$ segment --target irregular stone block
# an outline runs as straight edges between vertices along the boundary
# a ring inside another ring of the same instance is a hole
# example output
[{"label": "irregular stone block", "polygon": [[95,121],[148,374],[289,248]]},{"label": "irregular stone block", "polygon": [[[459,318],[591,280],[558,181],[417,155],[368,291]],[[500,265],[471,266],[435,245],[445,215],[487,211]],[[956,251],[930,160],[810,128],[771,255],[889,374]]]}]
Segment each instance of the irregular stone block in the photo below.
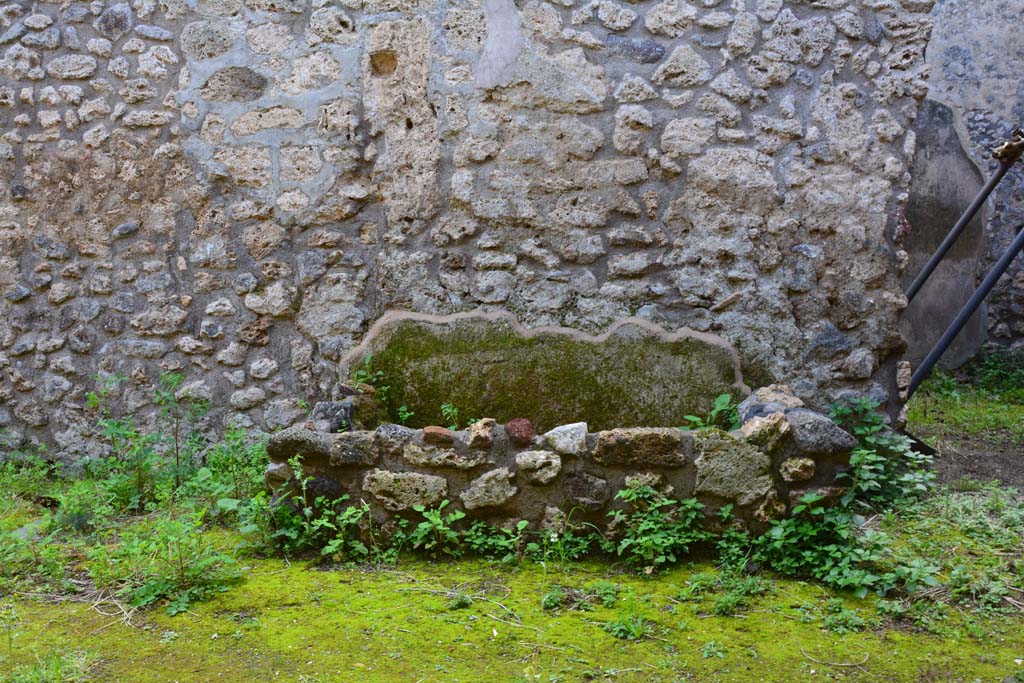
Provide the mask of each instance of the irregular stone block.
[{"label": "irregular stone block", "polygon": [[466,509],[471,510],[487,507],[498,507],[505,504],[517,493],[518,489],[510,481],[512,476],[507,468],[500,468],[488,472],[475,479],[460,497]]},{"label": "irregular stone block", "polygon": [[363,480],[363,489],[373,495],[388,511],[397,512],[410,509],[416,505],[432,507],[441,502],[447,495],[447,481],[442,477],[427,474],[407,472],[397,473],[378,469],[367,473]]},{"label": "irregular stone block", "polygon": [[272,434],[269,438],[266,446],[268,456],[272,462],[285,462],[296,456],[300,456],[304,459],[309,458],[316,458],[329,460],[332,450],[332,435],[321,432],[313,431],[303,426],[295,426]]},{"label": "irregular stone block", "polygon": [[588,425],[584,422],[580,422],[557,427],[544,434],[545,445],[564,455],[581,456],[586,450],[586,439],[588,432]]},{"label": "irregular stone block", "polygon": [[498,426],[496,421],[492,418],[483,418],[478,420],[469,427],[469,447],[476,449],[489,449],[494,443]]},{"label": "irregular stone block", "polygon": [[675,87],[686,88],[704,84],[710,80],[713,74],[710,64],[706,61],[690,45],[683,45],[675,48],[671,56],[659,66],[652,77],[652,82]]},{"label": "irregular stone block", "polygon": [[230,406],[238,410],[246,410],[255,407],[264,401],[266,397],[266,392],[259,387],[250,387],[232,393],[229,399]]},{"label": "irregular stone block", "polygon": [[247,67],[227,67],[212,74],[205,84],[199,90],[199,94],[206,99],[219,102],[247,102],[260,98],[267,86],[267,78]]},{"label": "irregular stone block", "polygon": [[598,432],[592,455],[593,460],[599,464],[638,467],[660,466],[671,467],[681,467],[686,464],[691,438],[676,428],[629,428]]},{"label": "irregular stone block", "polygon": [[807,458],[790,458],[781,463],[779,470],[781,475],[786,482],[801,482],[813,479],[816,471],[816,466],[814,460]]},{"label": "irregular stone block", "polygon": [[561,471],[561,459],[557,454],[547,451],[526,451],[517,453],[515,458],[517,470],[527,473],[528,482],[544,485],[551,483]]},{"label": "irregular stone block", "polygon": [[631,38],[614,34],[610,34],[606,41],[607,48],[627,60],[644,64],[656,63],[664,57],[665,47],[653,40],[642,38]]},{"label": "irregular stone block", "polygon": [[127,3],[118,3],[104,10],[92,25],[98,33],[112,40],[117,40],[131,29],[133,15],[131,9]]},{"label": "irregular stone block", "polygon": [[577,471],[568,477],[564,483],[564,489],[569,504],[574,507],[578,507],[588,512],[595,512],[601,510],[607,503],[611,496],[610,487],[606,480],[581,471]]},{"label": "irregular stone block", "polygon": [[442,446],[451,446],[455,441],[455,437],[454,432],[444,427],[436,426],[428,426],[423,428],[422,434],[424,442],[428,444]]},{"label": "irregular stone block", "polygon": [[198,21],[187,24],[181,32],[181,46],[184,53],[188,56],[197,60],[214,58],[229,51],[234,41],[234,34],[229,25],[207,21]]},{"label": "irregular stone block", "polygon": [[414,466],[436,468],[450,468],[462,470],[470,469],[485,463],[485,457],[479,453],[470,455],[461,453],[454,449],[430,446],[422,446],[412,443],[407,443],[403,449],[402,456],[405,461]]},{"label": "irregular stone block", "polygon": [[800,453],[812,457],[827,457],[847,455],[857,446],[857,440],[824,415],[805,409],[792,409],[785,415],[791,427],[792,438],[791,442]]},{"label": "irregular stone block", "polygon": [[723,432],[715,431],[698,431],[693,434],[695,451],[697,455],[695,462],[697,471],[696,493],[710,494],[732,501],[741,506],[749,505],[761,500],[772,488],[773,483],[769,472],[770,462],[768,457],[753,445],[734,438]]},{"label": "irregular stone block", "polygon": [[48,75],[54,78],[67,80],[88,79],[97,71],[97,62],[95,58],[85,55],[64,55],[53,59],[47,65],[46,70]]},{"label": "irregular stone block", "polygon": [[374,431],[374,442],[379,451],[383,454],[393,456],[397,456],[401,455],[405,446],[416,436],[416,431],[412,429],[396,424],[382,424]]},{"label": "irregular stone block", "polygon": [[600,336],[590,336],[575,330],[545,328],[543,332],[522,329],[508,314],[462,314],[445,318],[395,313],[376,324],[367,339],[342,359],[343,370],[361,362],[367,353],[373,353],[374,365],[386,373],[392,405],[407,405],[425,424],[442,424],[441,403],[455,403],[466,415],[490,415],[500,421],[526,415],[543,431],[564,423],[568,415],[586,416],[591,429],[608,429],[621,426],[682,425],[686,415],[702,413],[720,393],[734,392],[740,375],[737,355],[725,341],[689,332],[669,333],[648,322],[632,319],[617,324]]},{"label": "irregular stone block", "polygon": [[506,433],[514,444],[521,447],[531,445],[536,434],[535,429],[530,420],[523,418],[515,418],[506,423],[504,427]]},{"label": "irregular stone block", "polygon": [[272,462],[267,465],[264,476],[264,480],[266,484],[272,491],[276,491],[293,480],[295,474],[289,464],[283,462]]},{"label": "irregular stone block", "polygon": [[329,461],[332,466],[370,466],[376,464],[378,457],[374,444],[374,432],[360,431],[356,432],[347,432],[335,435]]},{"label": "irregular stone block", "polygon": [[804,402],[794,395],[789,387],[781,384],[775,384],[765,387],[759,388],[741,402],[738,407],[740,418],[745,422],[753,418],[766,416],[776,412],[784,413],[790,409],[804,407]]},{"label": "irregular stone block", "polygon": [[764,417],[754,417],[745,422],[738,431],[747,441],[754,444],[766,453],[773,453],[781,444],[791,430],[790,424],[783,413],[776,412]]},{"label": "irregular stone block", "polygon": [[316,402],[310,415],[310,420],[317,431],[332,433],[343,432],[353,428],[354,403],[350,397],[340,401]]}]

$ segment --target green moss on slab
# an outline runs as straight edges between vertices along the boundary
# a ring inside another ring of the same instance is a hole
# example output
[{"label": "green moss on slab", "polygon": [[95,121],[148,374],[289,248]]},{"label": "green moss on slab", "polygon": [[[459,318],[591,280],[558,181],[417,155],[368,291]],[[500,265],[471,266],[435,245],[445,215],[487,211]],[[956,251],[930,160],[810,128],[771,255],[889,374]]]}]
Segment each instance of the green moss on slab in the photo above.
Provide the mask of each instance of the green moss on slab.
[{"label": "green moss on slab", "polygon": [[733,360],[726,348],[693,337],[667,342],[637,327],[622,326],[607,341],[591,342],[556,333],[545,333],[525,339],[506,322],[466,319],[442,325],[406,320],[393,323],[372,344],[373,369],[383,371],[393,412],[402,404],[415,413],[411,425],[444,424],[439,407],[446,402],[458,406],[462,419],[487,416],[503,421],[517,417],[528,417],[542,430],[574,421],[585,421],[595,430],[627,426],[680,426],[687,414],[706,414],[716,396],[729,392],[739,397]]}]

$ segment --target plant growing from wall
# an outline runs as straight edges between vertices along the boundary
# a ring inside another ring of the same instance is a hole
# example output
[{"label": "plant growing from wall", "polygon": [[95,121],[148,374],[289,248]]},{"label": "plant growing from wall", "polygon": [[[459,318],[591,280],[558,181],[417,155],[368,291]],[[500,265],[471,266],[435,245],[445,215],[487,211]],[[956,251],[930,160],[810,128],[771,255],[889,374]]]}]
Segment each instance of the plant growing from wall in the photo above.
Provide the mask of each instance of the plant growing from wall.
[{"label": "plant growing from wall", "polygon": [[440,411],[444,422],[448,423],[448,429],[452,431],[457,431],[459,428],[459,417],[460,411],[457,406],[449,403],[442,403],[440,407]]},{"label": "plant growing from wall", "polygon": [[737,405],[730,394],[720,394],[714,401],[711,411],[704,417],[689,415],[683,416],[688,424],[680,428],[687,431],[694,430],[714,429],[716,428],[728,431],[739,429],[741,422]]}]

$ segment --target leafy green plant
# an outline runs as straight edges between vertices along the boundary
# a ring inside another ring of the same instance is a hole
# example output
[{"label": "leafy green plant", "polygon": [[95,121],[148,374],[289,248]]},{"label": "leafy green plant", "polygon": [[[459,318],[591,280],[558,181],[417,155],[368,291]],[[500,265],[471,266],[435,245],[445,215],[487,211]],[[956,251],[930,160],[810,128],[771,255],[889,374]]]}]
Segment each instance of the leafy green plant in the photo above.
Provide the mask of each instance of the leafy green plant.
[{"label": "leafy green plant", "polygon": [[105,486],[105,482],[91,479],[74,480],[56,496],[59,504],[58,508],[52,519],[52,528],[58,530],[68,530],[80,533],[94,531],[106,525],[116,512],[113,493]]},{"label": "leafy green plant", "polygon": [[97,424],[101,435],[108,440],[111,447],[112,459],[87,462],[87,473],[94,478],[106,480],[106,488],[112,495],[112,502],[117,511],[142,513],[157,500],[162,463],[156,448],[165,440],[162,435],[141,432],[136,426],[131,416],[114,416],[109,399],[125,377],[120,375],[97,376],[97,390],[87,393],[87,406],[98,414]]},{"label": "leafy green plant", "polygon": [[239,573],[233,558],[215,549],[201,536],[202,512],[179,516],[161,515],[152,522],[148,521],[125,532],[114,547],[100,546],[93,549],[88,556],[89,574],[98,585],[115,587],[119,595],[126,596],[134,606],[147,606],[166,600],[168,613],[173,615],[186,611],[192,602],[203,600],[226,589],[227,585],[237,580]]},{"label": "leafy green plant", "polygon": [[701,656],[706,659],[715,658],[725,658],[725,649],[723,645],[717,641],[712,640],[706,642],[701,649]]},{"label": "leafy green plant", "polygon": [[857,399],[833,406],[833,419],[856,437],[860,445],[851,454],[851,473],[841,475],[840,480],[848,485],[848,491],[842,501],[844,507],[856,504],[873,507],[883,507],[899,501],[915,498],[930,490],[935,478],[931,457],[917,452],[912,447],[909,438],[892,430],[877,410],[879,403],[869,399]]},{"label": "leafy green plant", "polygon": [[725,592],[714,600],[713,612],[719,616],[730,616],[736,614],[749,606],[752,598],[768,592],[768,583],[763,578],[755,576],[740,576],[733,574],[725,574],[721,580],[721,585]]},{"label": "leafy green plant", "polygon": [[680,592],[679,597],[681,601],[699,600],[703,598],[706,594],[715,590],[720,586],[720,579],[717,574],[706,572],[701,572],[691,576]]},{"label": "leafy green plant", "polygon": [[334,532],[334,536],[321,550],[321,555],[339,561],[366,562],[370,557],[370,549],[361,537],[361,525],[364,519],[369,517],[369,507],[365,502],[358,506],[350,506],[346,507],[332,519],[326,519],[324,525]]},{"label": "leafy green plant", "polygon": [[170,431],[164,439],[173,457],[174,493],[180,488],[183,478],[194,465],[196,456],[205,441],[196,429],[196,424],[200,418],[208,412],[210,406],[208,401],[188,396],[179,396],[178,391],[185,380],[183,374],[171,372],[163,372],[159,377],[158,384],[154,392],[154,403],[160,407],[160,419],[162,426]]},{"label": "leafy green plant", "polygon": [[616,583],[606,580],[600,580],[587,585],[588,592],[598,598],[606,609],[614,607],[618,600],[619,592],[619,587]]},{"label": "leafy green plant", "polygon": [[383,382],[385,373],[381,370],[374,370],[372,366],[372,354],[367,354],[363,359],[362,365],[355,367],[351,374],[350,380],[352,388],[358,390],[361,385],[377,386]]},{"label": "leafy green plant", "polygon": [[19,617],[17,609],[13,602],[6,601],[0,604],[0,629],[3,630],[6,643],[7,657],[8,661],[13,661],[14,653],[14,642],[19,625]]},{"label": "leafy green plant", "polygon": [[440,410],[443,420],[448,423],[448,429],[455,431],[459,429],[459,416],[460,412],[457,406],[449,403],[442,403]]},{"label": "leafy green plant", "polygon": [[415,416],[415,412],[411,410],[404,404],[398,407],[397,414],[400,424],[407,424],[409,420]]},{"label": "leafy green plant", "polygon": [[688,424],[680,428],[686,430],[722,429],[728,431],[740,428],[741,422],[738,410],[738,406],[731,394],[721,394],[714,400],[712,408],[705,418],[692,415],[683,416]]},{"label": "leafy green plant", "polygon": [[964,368],[966,374],[979,389],[996,394],[1002,394],[1009,391],[1024,389],[1024,351],[1017,349],[1003,349],[980,355],[970,361]]},{"label": "leafy green plant", "polygon": [[512,528],[497,528],[481,520],[477,520],[463,533],[463,540],[470,551],[481,556],[507,563],[516,560],[523,545],[524,534],[529,524],[528,520],[521,520]]},{"label": "leafy green plant", "polygon": [[654,634],[654,624],[635,612],[631,612],[617,619],[605,623],[603,629],[613,637],[625,640],[641,640]]},{"label": "leafy green plant", "polygon": [[244,430],[233,429],[225,432],[223,440],[208,449],[205,455],[205,465],[194,472],[190,478],[183,483],[181,493],[185,497],[202,503],[219,514],[233,515],[263,488],[263,474],[267,461],[265,444],[262,440],[250,438]]},{"label": "leafy green plant", "polygon": [[544,594],[541,599],[541,605],[543,610],[555,610],[562,606],[566,596],[565,590],[560,586],[554,586],[551,590]]},{"label": "leafy green plant", "polygon": [[429,509],[422,505],[416,505],[412,508],[423,516],[423,521],[416,526],[409,535],[409,540],[413,548],[424,550],[431,558],[436,558],[443,554],[452,557],[461,557],[463,553],[461,539],[458,531],[451,526],[466,516],[462,510],[456,510],[444,515],[443,511],[451,502],[447,500],[443,500],[437,508]]},{"label": "leafy green plant", "polygon": [[450,610],[464,609],[470,607],[473,602],[473,597],[466,593],[462,592],[458,592],[446,602],[446,608]]},{"label": "leafy green plant", "polygon": [[615,497],[633,507],[631,512],[616,510],[610,513],[612,523],[622,530],[622,537],[619,541],[609,540],[604,545],[605,549],[624,559],[627,563],[648,573],[678,561],[679,557],[687,553],[693,544],[710,539],[709,533],[700,528],[703,505],[694,499],[676,501],[669,499],[647,485],[630,486],[618,492]]},{"label": "leafy green plant", "polygon": [[[342,506],[348,499],[348,495],[333,499],[323,496],[312,496],[310,492],[311,477],[304,473],[301,455],[296,455],[288,461],[293,474],[294,490],[289,488],[276,492],[272,500],[254,498],[244,513],[243,529],[249,534],[269,543],[270,548],[282,551],[287,554],[311,551],[320,551],[337,539],[339,533],[346,533],[350,531],[348,523],[354,516],[356,523],[361,513],[347,513],[344,532],[339,529],[339,517],[344,514]],[[338,553],[345,549],[344,543],[339,541],[326,556]]]},{"label": "leafy green plant", "polygon": [[866,621],[858,615],[856,611],[846,608],[840,599],[831,599],[826,606],[827,613],[823,621],[824,627],[831,632],[841,635],[849,633],[862,631],[867,625]]},{"label": "leafy green plant", "polygon": [[13,506],[17,498],[24,500],[32,500],[48,492],[52,478],[58,471],[59,466],[44,459],[43,455],[44,451],[41,449],[36,451],[17,451],[5,453],[0,450],[0,512],[7,506]]},{"label": "leafy green plant", "polygon": [[768,532],[755,541],[757,559],[784,575],[810,576],[836,588],[856,591],[861,596],[872,590],[884,592],[889,589],[883,576],[871,567],[882,557],[880,550],[883,540],[878,533],[865,533],[859,539],[856,533],[854,516],[844,509],[825,507],[821,494],[809,493],[800,498],[790,517],[773,522]]}]

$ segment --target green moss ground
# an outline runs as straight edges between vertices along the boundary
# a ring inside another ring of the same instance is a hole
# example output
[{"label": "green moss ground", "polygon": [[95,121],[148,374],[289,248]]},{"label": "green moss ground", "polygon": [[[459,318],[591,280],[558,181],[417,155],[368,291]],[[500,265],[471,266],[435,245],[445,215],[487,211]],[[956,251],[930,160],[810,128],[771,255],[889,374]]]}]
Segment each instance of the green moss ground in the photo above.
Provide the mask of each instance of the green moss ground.
[{"label": "green moss ground", "polygon": [[[681,590],[697,573],[715,571],[710,565],[684,566],[653,578],[620,573],[605,563],[572,565],[569,569],[533,564],[511,567],[476,561],[441,563],[407,561],[390,570],[339,569],[324,571],[276,559],[251,561],[243,584],[174,618],[157,609],[135,617],[133,628],[82,603],[53,603],[20,595],[17,602],[22,624],[16,643],[17,660],[25,664],[44,652],[84,649],[99,658],[93,680],[151,683],[282,681],[326,682],[459,681],[787,681],[812,680],[895,681],[954,680],[1001,681],[1024,668],[1013,660],[1024,658],[1024,632],[1019,621],[1002,618],[971,622],[969,615],[954,613],[941,637],[908,628],[881,627],[839,636],[822,628],[830,593],[804,581],[773,580],[768,593],[758,598],[741,615],[714,617],[710,600],[680,601]],[[619,584],[621,597],[613,608],[542,610],[540,597],[556,585],[581,590],[602,578]],[[653,637],[636,642],[619,640],[602,630],[603,623],[636,613],[653,622]],[[871,621],[875,599],[843,598],[844,605]],[[724,657],[704,657],[702,651],[710,640],[720,645]],[[469,607],[459,608],[450,603],[457,594],[470,596]]]}]

